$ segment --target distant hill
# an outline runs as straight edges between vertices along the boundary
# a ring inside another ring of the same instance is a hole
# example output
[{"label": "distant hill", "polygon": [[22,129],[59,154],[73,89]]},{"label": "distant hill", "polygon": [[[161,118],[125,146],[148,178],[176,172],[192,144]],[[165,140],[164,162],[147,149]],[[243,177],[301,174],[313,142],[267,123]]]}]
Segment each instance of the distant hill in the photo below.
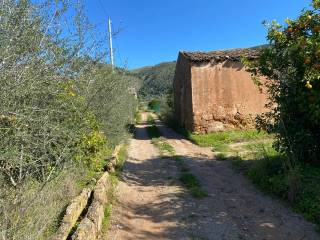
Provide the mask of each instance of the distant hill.
[{"label": "distant hill", "polygon": [[143,99],[149,99],[159,97],[166,94],[170,90],[172,89],[173,79],[174,78],[176,62],[164,62],[157,65],[140,68],[132,71],[135,76],[143,80],[142,85],[138,93],[139,97]]}]

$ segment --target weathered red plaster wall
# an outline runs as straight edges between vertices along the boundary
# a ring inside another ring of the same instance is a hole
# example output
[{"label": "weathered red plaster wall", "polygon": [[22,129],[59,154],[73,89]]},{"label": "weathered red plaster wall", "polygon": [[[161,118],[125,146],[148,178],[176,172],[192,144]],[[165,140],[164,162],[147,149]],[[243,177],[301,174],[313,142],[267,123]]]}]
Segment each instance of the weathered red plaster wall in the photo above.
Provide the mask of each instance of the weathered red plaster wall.
[{"label": "weathered red plaster wall", "polygon": [[225,61],[227,62],[217,63],[194,64],[191,68],[192,93],[193,127],[188,129],[198,133],[220,131],[230,128],[239,127],[241,128],[252,126],[254,119],[256,115],[265,111],[266,95],[261,93],[253,82],[249,73],[245,69],[243,65],[239,62]]}]

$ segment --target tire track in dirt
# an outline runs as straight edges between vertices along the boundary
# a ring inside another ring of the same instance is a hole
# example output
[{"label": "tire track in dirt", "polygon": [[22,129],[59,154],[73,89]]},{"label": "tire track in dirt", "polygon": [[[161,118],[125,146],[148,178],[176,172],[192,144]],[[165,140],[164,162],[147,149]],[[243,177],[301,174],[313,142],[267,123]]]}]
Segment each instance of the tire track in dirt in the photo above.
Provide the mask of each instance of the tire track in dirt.
[{"label": "tire track in dirt", "polygon": [[[166,239],[191,240],[195,239],[202,240],[235,240],[239,239],[254,240],[303,240],[314,240],[320,238],[315,232],[313,226],[275,200],[268,197],[257,191],[245,177],[233,171],[228,162],[215,161],[212,151],[208,148],[202,148],[192,143],[157,121],[157,126],[170,145],[174,147],[176,154],[181,156],[192,172],[199,180],[209,196],[202,199],[192,198],[189,193],[180,183],[178,179],[180,174],[179,170],[174,160],[169,158],[161,158],[149,139],[146,129],[147,125],[143,124],[137,126],[136,133],[130,144],[128,160],[125,164],[123,175],[118,186],[117,201],[113,208],[109,232],[103,239],[115,240]],[[143,120],[147,115],[143,114]]]},{"label": "tire track in dirt", "polygon": [[146,124],[137,126],[134,140],[132,139],[129,150],[129,155],[124,167],[124,172],[117,188],[117,201],[113,209],[109,231],[103,239],[115,240],[146,239],[150,240],[155,239],[188,239],[187,225],[184,220],[187,213],[184,209],[188,209],[190,205],[194,204],[188,193],[175,181],[178,175],[178,169],[173,160],[159,157],[159,154],[152,144],[146,132]]},{"label": "tire track in dirt", "polygon": [[319,235],[315,232],[313,224],[309,223],[276,200],[264,195],[260,192],[243,176],[232,169],[229,162],[216,161],[210,148],[203,148],[196,145],[185,139],[180,135],[157,121],[158,128],[162,135],[167,138],[168,143],[175,149],[177,155],[181,156],[189,167],[194,175],[199,179],[204,189],[208,192],[209,196],[199,202],[199,207],[196,211],[198,218],[196,218],[191,227],[192,231],[201,239],[221,239],[272,240],[300,240],[304,239],[313,240],[319,239]]}]

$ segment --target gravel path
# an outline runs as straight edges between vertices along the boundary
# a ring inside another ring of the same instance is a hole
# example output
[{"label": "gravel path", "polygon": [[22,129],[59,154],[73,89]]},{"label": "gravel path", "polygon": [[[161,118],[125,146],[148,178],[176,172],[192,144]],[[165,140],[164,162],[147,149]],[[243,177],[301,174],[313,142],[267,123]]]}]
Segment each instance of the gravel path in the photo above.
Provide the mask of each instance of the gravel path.
[{"label": "gravel path", "polygon": [[168,239],[231,240],[235,239],[258,240],[313,240],[320,239],[314,230],[314,226],[307,222],[277,201],[264,195],[254,188],[246,178],[232,169],[229,163],[214,160],[213,154],[209,148],[202,148],[190,142],[170,129],[157,122],[160,132],[167,138],[169,143],[190,167],[192,172],[200,181],[204,189],[208,192],[209,196],[203,199],[194,199],[180,184],[178,180],[179,174],[177,167],[172,159],[161,158],[148,137],[144,123],[138,126],[135,137],[131,142],[128,159],[125,165],[123,176],[118,187],[118,200],[114,207],[107,239],[112,240],[117,239],[122,240],[137,239]]}]

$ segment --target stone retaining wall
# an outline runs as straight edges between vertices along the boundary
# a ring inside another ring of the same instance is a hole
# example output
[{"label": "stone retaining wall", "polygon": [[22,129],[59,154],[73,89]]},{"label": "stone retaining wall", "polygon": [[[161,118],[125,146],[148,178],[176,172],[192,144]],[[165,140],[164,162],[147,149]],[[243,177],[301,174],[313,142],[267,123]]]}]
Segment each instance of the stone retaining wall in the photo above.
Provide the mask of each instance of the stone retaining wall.
[{"label": "stone retaining wall", "polygon": [[[103,219],[104,219],[105,208],[108,202],[107,192],[110,185],[108,180],[109,176],[109,172],[114,172],[116,166],[119,152],[123,145],[120,145],[116,147],[114,152],[106,167],[106,171],[97,182],[94,188],[85,188],[78,197],[71,201],[70,205],[68,206],[64,217],[58,230],[51,240],[66,240],[71,234],[71,232],[78,222],[81,215],[87,208],[87,213],[80,222],[75,231],[70,238],[73,240],[96,240],[102,228]],[[91,199],[92,197],[92,201],[88,201]]]}]

